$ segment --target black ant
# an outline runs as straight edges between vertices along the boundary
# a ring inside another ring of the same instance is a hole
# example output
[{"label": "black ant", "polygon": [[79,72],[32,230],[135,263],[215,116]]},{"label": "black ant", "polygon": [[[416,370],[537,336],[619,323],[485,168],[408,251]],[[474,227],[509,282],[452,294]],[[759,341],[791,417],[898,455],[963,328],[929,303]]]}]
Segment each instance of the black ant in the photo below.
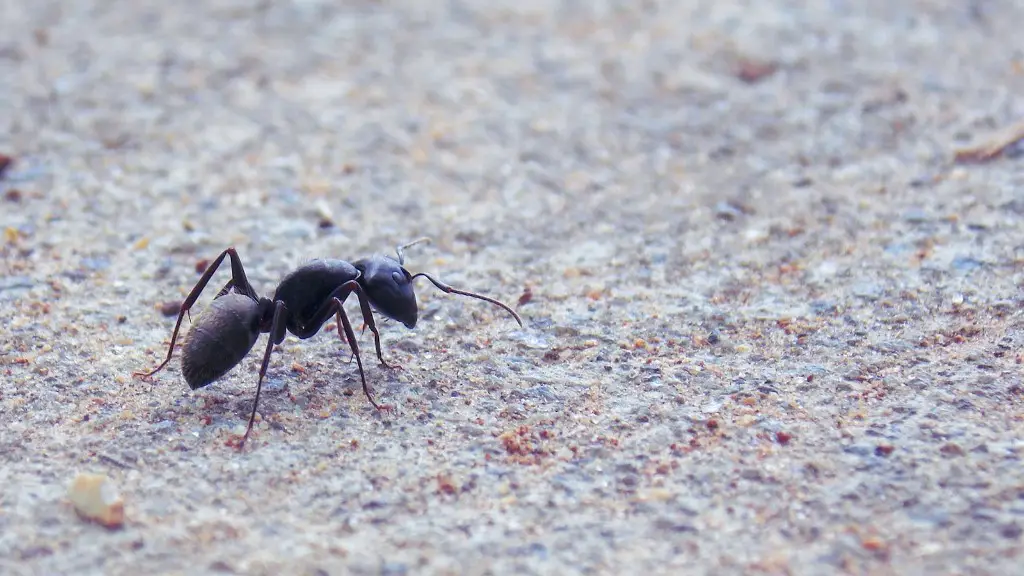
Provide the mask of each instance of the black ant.
[{"label": "black ant", "polygon": [[191,327],[185,342],[182,357],[182,374],[192,390],[207,386],[235,367],[250,351],[262,332],[270,335],[263,357],[254,403],[247,429],[238,447],[241,451],[253,427],[263,379],[267,370],[272,349],[283,342],[287,331],[301,339],[312,338],[332,316],[337,316],[339,337],[348,343],[356,360],[365,395],[378,411],[391,410],[390,406],[377,405],[367,385],[354,332],[342,304],[352,292],[357,295],[364,323],[373,333],[377,356],[382,366],[393,368],[383,360],[379,335],[370,306],[385,316],[400,322],[411,330],[417,324],[418,310],[413,285],[414,279],[422,276],[443,292],[471,297],[489,302],[507,310],[522,327],[522,319],[508,305],[488,297],[454,288],[425,273],[410,274],[404,267],[404,249],[429,239],[423,238],[396,248],[397,258],[379,255],[350,262],[337,259],[318,259],[305,264],[285,276],[278,286],[272,299],[259,296],[248,281],[241,261],[234,248],[225,249],[209,266],[181,306],[166,357],[160,365],[148,372],[134,372],[134,376],[149,377],[165,367],[170,360],[183,318],[195,303],[226,256],[231,260],[232,276],[209,306]]}]

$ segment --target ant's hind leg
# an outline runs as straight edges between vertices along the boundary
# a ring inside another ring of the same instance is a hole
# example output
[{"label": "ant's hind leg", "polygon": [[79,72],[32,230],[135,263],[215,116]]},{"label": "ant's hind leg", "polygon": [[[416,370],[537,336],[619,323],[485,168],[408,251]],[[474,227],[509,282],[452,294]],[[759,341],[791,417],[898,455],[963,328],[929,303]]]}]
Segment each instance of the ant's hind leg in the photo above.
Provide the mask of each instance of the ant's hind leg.
[{"label": "ant's hind leg", "polygon": [[228,248],[219,255],[210,265],[184,301],[181,306],[165,359],[155,368],[149,371],[137,371],[132,375],[145,379],[164,368],[171,359],[182,321],[185,315],[189,313],[190,308],[194,305],[225,257],[229,257],[232,265],[232,279],[225,287],[224,292],[232,286],[249,295],[255,295],[254,291],[248,282],[241,262],[234,248]]}]

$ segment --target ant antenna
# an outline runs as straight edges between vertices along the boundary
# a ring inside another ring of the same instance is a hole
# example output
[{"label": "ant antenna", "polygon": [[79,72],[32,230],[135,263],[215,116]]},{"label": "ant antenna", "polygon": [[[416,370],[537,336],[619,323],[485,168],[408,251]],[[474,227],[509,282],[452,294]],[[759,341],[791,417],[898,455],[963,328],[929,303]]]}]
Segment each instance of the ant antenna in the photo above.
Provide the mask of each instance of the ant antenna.
[{"label": "ant antenna", "polygon": [[397,247],[396,252],[398,256],[398,260],[400,265],[404,265],[404,251],[405,249],[421,243],[430,243],[432,240],[428,237],[422,237],[418,239],[403,245]]},{"label": "ant antenna", "polygon": [[412,276],[412,279],[422,276],[428,280],[438,288],[445,293],[461,295],[485,301],[498,306],[510,313],[521,327],[523,327],[523,323],[520,317],[515,311],[505,304],[494,299],[478,294],[454,288],[440,281],[428,274],[420,272]]}]

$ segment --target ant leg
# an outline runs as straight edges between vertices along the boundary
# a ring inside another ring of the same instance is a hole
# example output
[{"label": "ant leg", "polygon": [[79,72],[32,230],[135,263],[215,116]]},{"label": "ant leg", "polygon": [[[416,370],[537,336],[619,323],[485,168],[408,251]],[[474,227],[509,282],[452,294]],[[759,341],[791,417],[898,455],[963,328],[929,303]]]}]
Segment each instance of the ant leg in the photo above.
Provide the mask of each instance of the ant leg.
[{"label": "ant leg", "polygon": [[337,312],[332,307],[331,299],[335,298],[344,303],[348,296],[354,292],[357,296],[365,325],[370,329],[374,336],[376,354],[382,366],[391,369],[399,369],[399,366],[389,364],[383,360],[379,332],[376,326],[369,301],[363,292],[361,287],[356,279],[344,283],[334,290],[328,298],[326,303],[299,327],[293,330],[293,334],[302,339],[312,337],[329,318]]},{"label": "ant leg", "polygon": [[248,282],[241,262],[234,248],[229,248],[224,251],[214,260],[194,287],[186,299],[182,303],[165,359],[154,369],[147,372],[139,371],[132,374],[145,379],[164,368],[170,360],[183,318],[195,303],[226,256],[230,258],[232,269],[232,278],[222,291],[223,293],[233,285],[247,294],[255,297],[255,292]]},{"label": "ant leg", "polygon": [[[234,285],[234,279],[232,278],[227,282],[219,292],[215,295],[214,299],[220,298],[228,293]],[[188,314],[189,320],[191,323],[191,316],[189,311]]]},{"label": "ant leg", "polygon": [[370,329],[374,337],[375,348],[378,359],[382,366],[389,369],[401,369],[401,366],[389,364],[383,359],[380,341],[380,335],[375,322],[370,304],[366,296],[357,283],[357,288],[353,290],[356,294],[360,307],[364,323],[364,332],[366,327]]},{"label": "ant leg", "polygon": [[338,329],[340,338],[347,342],[357,363],[364,392],[371,403],[377,410],[384,411],[391,407],[378,405],[372,397],[367,384],[355,334],[343,306],[344,302],[353,291],[359,292],[360,287],[357,281],[353,280],[343,284],[334,290],[326,300],[312,316],[297,326],[292,326],[291,331],[295,336],[301,339],[309,338],[316,334],[331,316],[335,316],[339,319]]},{"label": "ant leg", "polygon": [[523,323],[519,315],[509,306],[497,300],[479,294],[457,289],[440,281],[428,274],[420,272],[412,276],[413,279],[421,276],[427,279],[436,287],[445,293],[466,296],[485,301],[498,306],[509,312],[521,327],[523,327]]},{"label": "ant leg", "polygon": [[343,328],[357,363],[364,393],[372,405],[379,411],[388,411],[393,408],[388,405],[381,406],[377,404],[373,398],[366,381],[358,349],[358,345],[350,322],[343,308],[343,301],[335,296],[332,300],[332,304],[337,307],[337,312],[341,322],[338,327],[339,336],[342,335]]},{"label": "ant leg", "polygon": [[228,281],[215,297],[218,298],[227,294],[234,285],[234,278]]},{"label": "ant leg", "polygon": [[263,380],[269,365],[270,356],[274,346],[280,344],[285,339],[287,323],[284,321],[287,314],[287,309],[283,302],[279,301],[274,303],[275,308],[270,333],[260,369],[257,388],[252,410],[246,431],[239,444],[239,451],[243,451],[244,445],[252,430],[257,409]]},{"label": "ant leg", "polygon": [[[338,311],[336,314],[336,325],[338,332],[339,336],[343,343],[348,343],[347,339],[344,333],[343,328],[342,320],[343,308],[339,307]],[[347,363],[350,365],[355,358],[355,354],[353,354]],[[346,318],[347,321],[347,315]]]},{"label": "ant leg", "polygon": [[341,317],[342,311],[340,310],[336,312],[336,325],[338,329],[339,333],[339,337],[340,337],[343,343],[347,343],[347,339],[342,330],[341,321],[342,323]]}]

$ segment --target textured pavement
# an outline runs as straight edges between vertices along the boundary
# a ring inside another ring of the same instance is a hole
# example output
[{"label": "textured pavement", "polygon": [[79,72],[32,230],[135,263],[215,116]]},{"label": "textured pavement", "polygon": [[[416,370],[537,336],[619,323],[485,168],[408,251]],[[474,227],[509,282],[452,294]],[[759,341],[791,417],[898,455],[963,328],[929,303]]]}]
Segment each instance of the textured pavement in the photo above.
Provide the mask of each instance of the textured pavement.
[{"label": "textured pavement", "polygon": [[[14,157],[0,189],[0,572],[7,574],[644,574],[1012,574],[1020,567],[1024,511],[1022,328],[1024,147],[1017,145],[983,163],[954,163],[955,151],[989,140],[1024,118],[1024,4],[1011,0],[717,1],[356,1],[0,2],[0,153]],[[148,382],[130,376],[160,362],[175,319],[161,313],[189,292],[203,263],[235,245],[257,290],[270,295],[282,275],[315,256],[355,260],[422,236],[434,242],[408,250],[407,266],[518,306],[526,330],[491,306],[417,285],[422,318],[415,330],[382,322],[385,358],[403,369],[380,368],[368,332],[359,337],[367,374],[378,399],[397,406],[390,417],[375,413],[333,328],[305,342],[290,336],[273,354],[254,434],[242,455],[234,449],[251,407],[260,354],[256,352],[219,382],[193,393],[181,379],[179,357]],[[126,525],[111,531],[77,518],[65,495],[78,472],[107,473],[124,495]]]}]

